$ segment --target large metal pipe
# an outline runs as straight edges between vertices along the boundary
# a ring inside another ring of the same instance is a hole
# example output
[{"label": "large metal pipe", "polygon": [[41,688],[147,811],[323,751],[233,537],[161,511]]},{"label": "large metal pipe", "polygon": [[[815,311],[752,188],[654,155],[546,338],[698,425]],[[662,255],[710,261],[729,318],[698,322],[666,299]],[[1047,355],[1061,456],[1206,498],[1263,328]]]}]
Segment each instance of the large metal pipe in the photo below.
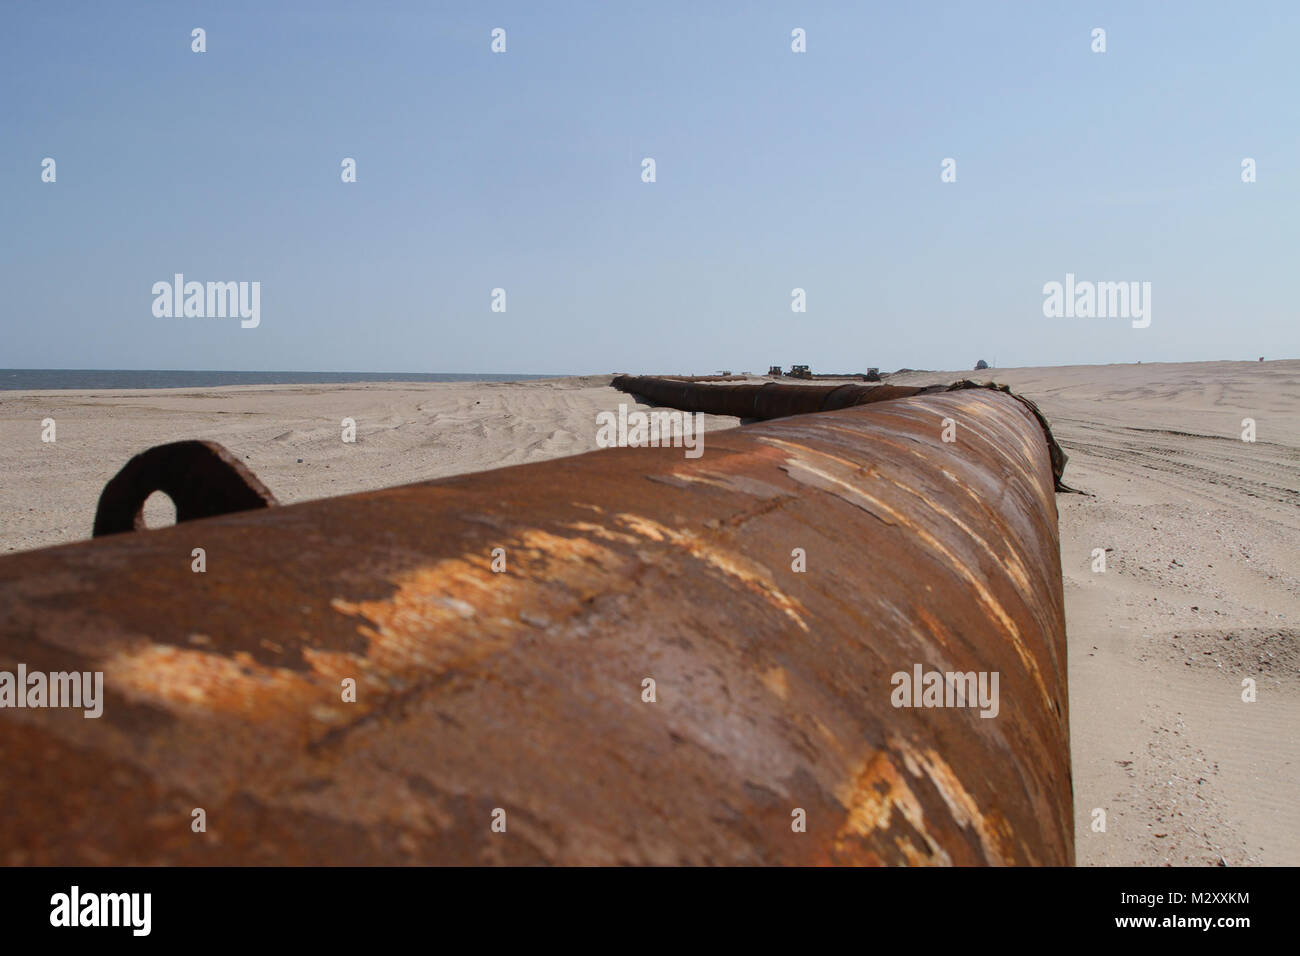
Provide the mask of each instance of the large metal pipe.
[{"label": "large metal pipe", "polygon": [[685,410],[760,420],[841,409],[852,405],[865,404],[945,390],[948,386],[930,386],[918,387],[881,385],[869,386],[847,384],[840,386],[779,384],[774,382],[723,386],[669,378],[619,375],[610,383],[619,390],[640,395],[655,403]]},{"label": "large metal pipe", "polygon": [[1048,448],[1054,475],[1054,488],[1059,491],[1074,491],[1060,481],[1068,458],[1056,441],[1048,422],[1035,403],[1013,392],[1007,386],[962,380],[950,385],[909,386],[844,384],[837,387],[781,384],[770,382],[761,385],[719,386],[694,383],[702,380],[686,380],[663,377],[617,375],[611,381],[612,386],[624,392],[640,395],[651,402],[687,411],[739,417],[750,420],[764,420],[840,409],[918,395],[977,388],[999,391],[1014,398],[1024,406],[1038,421]]},{"label": "large metal pipe", "polygon": [[[709,433],[703,457],[688,460],[680,448],[623,448],[338,498],[238,513],[0,558],[0,671],[104,673],[103,716],[53,708],[0,708],[0,862],[33,864],[750,863],[1071,864],[1073,853],[1064,620],[1052,465],[1039,423],[1021,402],[1001,392],[970,388]],[[997,708],[896,706],[902,682],[917,671],[998,674]]]}]

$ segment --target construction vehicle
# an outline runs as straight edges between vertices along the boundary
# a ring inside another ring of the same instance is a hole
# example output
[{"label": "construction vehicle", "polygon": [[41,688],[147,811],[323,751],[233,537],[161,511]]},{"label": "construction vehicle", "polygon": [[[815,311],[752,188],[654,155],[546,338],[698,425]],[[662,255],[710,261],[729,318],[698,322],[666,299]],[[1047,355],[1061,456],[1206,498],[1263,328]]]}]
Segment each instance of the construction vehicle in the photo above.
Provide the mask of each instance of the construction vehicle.
[{"label": "construction vehicle", "polygon": [[809,365],[792,365],[789,377],[800,379],[810,379],[813,377]]}]

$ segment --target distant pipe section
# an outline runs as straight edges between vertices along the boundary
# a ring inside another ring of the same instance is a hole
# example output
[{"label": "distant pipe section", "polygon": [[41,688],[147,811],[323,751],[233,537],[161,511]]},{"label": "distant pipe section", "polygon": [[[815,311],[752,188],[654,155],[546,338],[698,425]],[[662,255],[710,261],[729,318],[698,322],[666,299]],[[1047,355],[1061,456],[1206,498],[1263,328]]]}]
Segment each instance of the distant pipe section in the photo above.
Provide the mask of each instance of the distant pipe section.
[{"label": "distant pipe section", "polygon": [[999,391],[1021,403],[1039,422],[1052,462],[1055,490],[1074,491],[1061,481],[1068,457],[1055,440],[1049,422],[1034,402],[1013,392],[1007,386],[962,380],[950,385],[909,386],[844,384],[836,387],[821,385],[792,385],[775,383],[717,386],[664,377],[617,375],[610,384],[623,392],[641,395],[653,403],[687,411],[762,420],[827,411],[920,395],[975,388]]},{"label": "distant pipe section", "polygon": [[[0,861],[26,865],[373,864],[1069,864],[1074,861],[1064,618],[1052,459],[1039,422],[1022,401],[999,390],[968,388],[924,393],[709,433],[703,457],[687,459],[679,447],[622,448],[301,504],[252,510],[0,558]],[[757,418],[810,400],[743,392]]]}]

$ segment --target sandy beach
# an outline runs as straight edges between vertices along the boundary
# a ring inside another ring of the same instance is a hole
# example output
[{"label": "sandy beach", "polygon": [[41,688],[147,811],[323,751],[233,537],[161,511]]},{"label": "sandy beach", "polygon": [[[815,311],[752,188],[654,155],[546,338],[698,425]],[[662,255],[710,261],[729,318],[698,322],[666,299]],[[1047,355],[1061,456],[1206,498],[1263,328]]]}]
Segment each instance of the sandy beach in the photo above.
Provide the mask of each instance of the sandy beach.
[{"label": "sandy beach", "polygon": [[[1082,493],[1057,495],[1066,599],[1077,855],[1080,865],[1300,865],[1300,734],[1300,564],[1295,543],[1300,530],[1300,360],[1259,363],[1160,364],[918,372],[889,377],[891,384],[947,383],[965,377],[1002,382],[1041,405],[1070,459],[1064,480]],[[595,415],[630,399],[608,386],[608,375],[511,383],[243,386],[201,389],[0,392],[0,439],[7,457],[0,499],[0,552],[8,553],[86,540],[102,487],[132,455],[158,444],[188,438],[215,439],[236,455],[286,504],[585,452],[597,448]],[[340,441],[344,418],[356,420],[356,443]],[[738,419],[707,416],[707,429],[736,427]],[[57,441],[42,442],[42,420],[55,419]],[[1242,701],[1244,678],[1256,680],[1257,701]],[[167,523],[166,504],[146,511],[151,523]],[[1255,422],[1255,442],[1241,439],[1246,418]],[[1095,569],[1098,548],[1105,556],[1105,572]],[[1093,828],[1104,810],[1105,832]]]}]

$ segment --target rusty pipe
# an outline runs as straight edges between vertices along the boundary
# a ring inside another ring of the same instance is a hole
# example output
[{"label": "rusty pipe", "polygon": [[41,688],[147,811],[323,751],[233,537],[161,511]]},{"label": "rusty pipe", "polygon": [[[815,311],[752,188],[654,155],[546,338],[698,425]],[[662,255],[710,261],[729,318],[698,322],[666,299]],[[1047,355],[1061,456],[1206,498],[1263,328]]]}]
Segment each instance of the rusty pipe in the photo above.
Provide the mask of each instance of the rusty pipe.
[{"label": "rusty pipe", "polygon": [[[313,502],[249,511],[0,558],[0,671],[103,673],[102,717],[88,720],[74,708],[0,707],[0,862],[12,864],[461,864],[488,863],[1071,864],[1073,852],[1064,619],[1051,459],[1037,420],[1012,396],[968,388],[710,433],[704,457],[687,459],[675,448],[623,448]],[[970,707],[894,706],[895,677],[922,670],[1000,674],[1000,710],[987,719]],[[957,422],[956,442],[941,440],[942,419]],[[206,572],[193,571],[192,549],[206,550]]]},{"label": "rusty pipe", "polygon": [[651,402],[687,411],[739,417],[743,419],[762,420],[834,410],[918,395],[975,388],[996,390],[1015,398],[1037,419],[1047,444],[1053,470],[1055,491],[1075,491],[1062,483],[1062,477],[1068,457],[1055,440],[1049,421],[1034,402],[1011,391],[1009,386],[961,380],[950,385],[909,386],[844,384],[839,386],[793,385],[770,382],[764,384],[721,387],[666,377],[616,375],[611,382],[612,386],[627,393],[640,395]]},{"label": "rusty pipe", "polygon": [[792,415],[834,410],[855,405],[912,396],[930,391],[943,390],[947,386],[868,386],[847,384],[839,386],[778,384],[774,382],[737,385],[713,385],[668,378],[620,375],[613,378],[612,386],[622,391],[640,395],[656,403],[687,411],[763,420]]}]

